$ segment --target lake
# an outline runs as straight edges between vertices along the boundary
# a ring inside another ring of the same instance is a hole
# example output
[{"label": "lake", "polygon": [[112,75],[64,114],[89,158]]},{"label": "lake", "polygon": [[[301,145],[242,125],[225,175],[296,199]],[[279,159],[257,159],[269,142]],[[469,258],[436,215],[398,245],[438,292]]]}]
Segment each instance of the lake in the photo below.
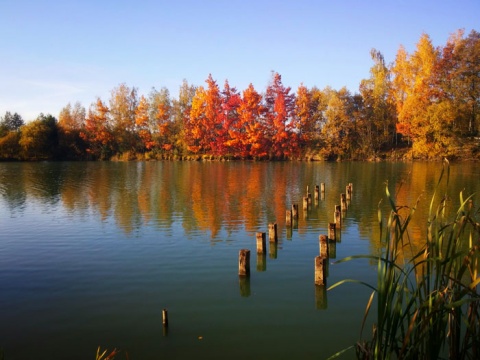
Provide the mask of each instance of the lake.
[{"label": "lake", "polygon": [[[413,206],[420,199],[411,230],[413,242],[420,246],[425,238],[428,206],[442,169],[442,163],[388,163],[230,162],[166,162],[86,162],[0,163],[0,346],[7,359],[94,359],[98,347],[123,350],[117,359],[148,359],[324,359],[358,340],[363,313],[371,291],[361,285],[347,284],[329,291],[314,285],[314,258],[319,255],[319,235],[328,233],[328,224],[334,220],[334,210],[347,184],[353,183],[352,198],[329,259],[327,286],[347,277],[376,284],[376,263],[361,260],[333,265],[336,260],[355,254],[378,254],[380,250],[378,212],[379,205],[385,219],[389,210],[385,192],[387,182],[391,192],[397,194],[398,204]],[[480,191],[480,166],[475,163],[455,163],[450,165],[449,213],[455,214],[461,190],[467,195]],[[248,281],[238,276],[239,249],[251,249],[251,272]],[[306,211],[301,208],[307,185],[311,192],[325,182],[326,193]],[[285,227],[285,214],[292,204],[299,204],[299,219],[293,229]],[[256,232],[267,232],[267,255],[256,255]],[[268,244],[268,223],[277,222],[278,244]],[[168,309],[169,327],[162,326],[162,309]],[[355,353],[349,352],[343,358],[353,358]],[[441,182],[442,196],[447,186]]]}]

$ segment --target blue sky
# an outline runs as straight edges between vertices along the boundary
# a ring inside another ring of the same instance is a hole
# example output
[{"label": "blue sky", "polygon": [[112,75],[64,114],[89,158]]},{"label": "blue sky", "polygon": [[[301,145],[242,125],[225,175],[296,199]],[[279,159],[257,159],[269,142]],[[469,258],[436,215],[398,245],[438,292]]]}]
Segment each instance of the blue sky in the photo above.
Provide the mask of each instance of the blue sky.
[{"label": "blue sky", "polygon": [[383,54],[387,63],[392,62],[400,45],[404,45],[408,52],[413,52],[422,32],[429,34],[435,46],[443,46],[451,33],[463,27],[467,34],[473,29],[480,31],[480,0],[385,0],[381,1],[265,0],[180,0],[160,1],[86,0],[80,1],[0,0],[0,117],[7,111],[19,113],[27,121],[34,119],[42,112],[57,116],[65,105],[79,101],[87,108],[99,97],[108,102],[112,89],[122,83],[137,87],[140,94],[148,94],[152,88],[167,87],[175,98],[183,79],[194,85],[203,85],[210,72],[221,88],[226,79],[239,90],[244,90],[251,82],[260,93],[264,91],[270,79],[272,70],[281,74],[283,83],[294,91],[299,85],[340,88],[345,86],[353,93],[357,92],[360,81],[368,77],[371,64],[370,51],[373,47]]}]

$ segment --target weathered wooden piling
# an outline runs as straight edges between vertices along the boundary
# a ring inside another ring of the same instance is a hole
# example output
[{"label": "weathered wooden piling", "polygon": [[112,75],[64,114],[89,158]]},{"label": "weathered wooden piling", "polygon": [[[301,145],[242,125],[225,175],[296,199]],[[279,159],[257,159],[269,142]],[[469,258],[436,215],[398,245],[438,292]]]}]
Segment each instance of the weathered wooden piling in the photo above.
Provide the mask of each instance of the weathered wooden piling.
[{"label": "weathered wooden piling", "polygon": [[350,185],[347,185],[346,188],[346,198],[347,200],[351,200],[351,194],[352,196]]},{"label": "weathered wooden piling", "polygon": [[277,223],[270,223],[268,224],[269,236],[269,242],[277,242],[278,238],[277,231]]},{"label": "weathered wooden piling", "polygon": [[292,211],[290,210],[286,210],[286,225],[287,227],[291,227],[292,225]]},{"label": "weathered wooden piling", "polygon": [[309,207],[312,203],[312,194],[308,192],[307,195],[307,199]]},{"label": "weathered wooden piling", "polygon": [[315,257],[315,285],[326,285],[326,275],[327,259],[323,257],[319,256]]},{"label": "weathered wooden piling", "polygon": [[292,214],[292,221],[298,221],[298,204],[292,204],[292,210],[291,208]]},{"label": "weathered wooden piling", "polygon": [[304,211],[308,210],[308,197],[303,197],[303,209]]},{"label": "weathered wooden piling", "polygon": [[336,223],[329,223],[328,232],[328,239],[331,241],[336,241]]},{"label": "weathered wooden piling", "polygon": [[347,202],[346,195],[347,194],[343,193],[341,195],[341,211],[343,212],[347,211]]},{"label": "weathered wooden piling", "polygon": [[322,235],[324,234],[320,235],[319,236],[319,242],[320,256],[326,258],[330,257],[329,256],[328,251],[328,239],[327,235]]},{"label": "weathered wooden piling", "polygon": [[320,189],[321,193],[325,193],[325,183],[321,183],[320,185]]},{"label": "weathered wooden piling", "polygon": [[262,232],[258,232],[257,231],[256,236],[257,254],[262,254],[266,253],[266,233]]},{"label": "weathered wooden piling", "polygon": [[334,216],[336,227],[339,228],[341,227],[341,209],[340,205],[336,205],[335,208]]},{"label": "weathered wooden piling", "polygon": [[246,249],[241,249],[239,252],[239,275],[242,276],[249,276],[250,274],[250,250]]},{"label": "weathered wooden piling", "polygon": [[317,185],[315,186],[314,195],[314,200],[317,201],[319,200],[320,194],[320,190],[319,185]]},{"label": "weathered wooden piling", "polygon": [[164,327],[168,327],[168,313],[167,309],[164,308],[162,311],[162,323]]}]

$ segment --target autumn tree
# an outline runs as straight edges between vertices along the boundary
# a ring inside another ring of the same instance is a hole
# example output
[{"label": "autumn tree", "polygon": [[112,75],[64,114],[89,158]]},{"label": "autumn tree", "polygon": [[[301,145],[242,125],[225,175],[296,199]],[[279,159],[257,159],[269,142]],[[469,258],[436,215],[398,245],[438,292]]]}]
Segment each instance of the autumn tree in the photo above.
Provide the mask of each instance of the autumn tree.
[{"label": "autumn tree", "polygon": [[140,139],[141,144],[137,148],[141,151],[146,150],[150,150],[154,147],[155,143],[152,138],[152,134],[151,129],[149,113],[150,105],[147,99],[142,95],[140,98],[138,105],[135,111],[135,118],[136,130],[138,135]]},{"label": "autumn tree", "polygon": [[230,86],[227,79],[224,84],[224,87],[221,93],[221,106],[220,123],[217,132],[218,152],[221,155],[232,154],[236,155],[238,142],[233,138],[236,134],[232,129],[239,129],[239,122],[238,109],[241,101],[241,97],[236,88]]},{"label": "autumn tree", "polygon": [[112,90],[110,101],[110,109],[109,114],[111,119],[112,129],[119,152],[122,153],[129,151],[136,151],[138,143],[135,128],[135,112],[138,104],[137,89],[134,87],[130,88],[126,84],[122,83],[117,87]]},{"label": "autumn tree", "polygon": [[206,81],[207,87],[200,86],[196,90],[195,95],[192,100],[192,104],[186,132],[187,141],[189,150],[195,153],[208,153],[219,154],[221,145],[217,143],[216,138],[221,130],[221,124],[222,102],[219,87],[210,74]]},{"label": "autumn tree", "polygon": [[329,158],[350,158],[352,155],[354,139],[354,125],[352,113],[353,107],[353,99],[347,88],[343,88],[338,91],[329,90],[326,94],[328,101],[325,113],[325,123],[322,127],[322,136],[324,144],[324,149],[325,155]]},{"label": "autumn tree", "polygon": [[114,153],[114,139],[115,141],[113,130],[108,117],[109,109],[98,97],[96,103],[92,104],[88,112],[88,114],[85,120],[85,125],[80,135],[82,139],[86,142],[87,148],[87,153],[96,158],[105,160],[110,158]]},{"label": "autumn tree", "polygon": [[263,119],[266,110],[262,104],[262,95],[257,92],[251,82],[247,89],[243,91],[237,110],[238,116],[238,121],[234,123],[229,132],[233,147],[237,150],[237,154],[243,158],[250,157],[258,158],[265,157],[268,153],[267,144]]},{"label": "autumn tree", "polygon": [[480,33],[473,29],[466,38],[463,38],[456,42],[453,54],[454,68],[452,80],[452,93],[455,99],[455,104],[458,110],[457,122],[465,135],[477,135],[480,127]]},{"label": "autumn tree", "polygon": [[298,135],[299,145],[303,148],[311,146],[317,130],[316,125],[317,116],[316,112],[318,104],[313,96],[313,93],[302,84],[298,87],[295,102],[296,131]]},{"label": "autumn tree", "polygon": [[84,124],[86,116],[86,109],[78,102],[76,102],[73,107],[70,103],[61,110],[58,119],[59,143],[59,150],[62,159],[67,159],[71,160],[83,158],[85,151],[85,144],[80,135],[80,133]]},{"label": "autumn tree", "polygon": [[274,158],[279,158],[288,157],[296,154],[298,147],[298,140],[296,132],[294,130],[296,126],[294,122],[295,95],[290,93],[291,87],[285,87],[282,83],[280,74],[273,72],[271,82],[267,88],[264,99],[266,108],[266,133],[270,148],[270,156]]},{"label": "autumn tree", "polygon": [[153,89],[150,95],[150,100],[151,104],[150,111],[150,115],[151,121],[154,125],[154,139],[157,147],[165,152],[170,152],[174,149],[175,139],[175,128],[173,120],[173,109],[172,102],[170,98],[170,94],[167,88],[163,87],[160,91]]}]

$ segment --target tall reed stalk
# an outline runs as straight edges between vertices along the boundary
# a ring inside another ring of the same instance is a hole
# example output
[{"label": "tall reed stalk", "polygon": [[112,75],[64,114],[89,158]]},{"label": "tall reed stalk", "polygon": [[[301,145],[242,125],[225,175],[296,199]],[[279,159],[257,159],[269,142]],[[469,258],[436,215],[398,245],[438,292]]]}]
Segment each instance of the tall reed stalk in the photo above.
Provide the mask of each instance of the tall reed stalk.
[{"label": "tall reed stalk", "polygon": [[[437,193],[444,177],[448,188],[449,166],[446,161],[430,203],[427,227],[427,235],[420,250],[414,250],[409,235],[408,228],[418,204],[412,207],[398,206],[387,185],[386,193],[391,208],[385,231],[380,231],[383,250],[379,256],[352,256],[339,261],[343,262],[359,258],[371,258],[378,262],[378,276],[376,286],[356,280],[347,279],[332,285],[330,289],[346,282],[356,282],[364,284],[373,290],[366,307],[364,319],[361,326],[360,340],[354,346],[358,359],[480,359],[480,296],[479,292],[480,224],[474,219],[479,213],[474,211],[470,197],[464,199],[460,192],[460,206],[453,219],[449,221],[445,217],[447,201],[446,193],[438,202]],[[376,319],[370,339],[362,339],[363,330],[374,300],[376,300]],[[412,252],[412,256],[403,256],[408,251]],[[382,227],[382,217],[379,212],[380,227]]]}]

